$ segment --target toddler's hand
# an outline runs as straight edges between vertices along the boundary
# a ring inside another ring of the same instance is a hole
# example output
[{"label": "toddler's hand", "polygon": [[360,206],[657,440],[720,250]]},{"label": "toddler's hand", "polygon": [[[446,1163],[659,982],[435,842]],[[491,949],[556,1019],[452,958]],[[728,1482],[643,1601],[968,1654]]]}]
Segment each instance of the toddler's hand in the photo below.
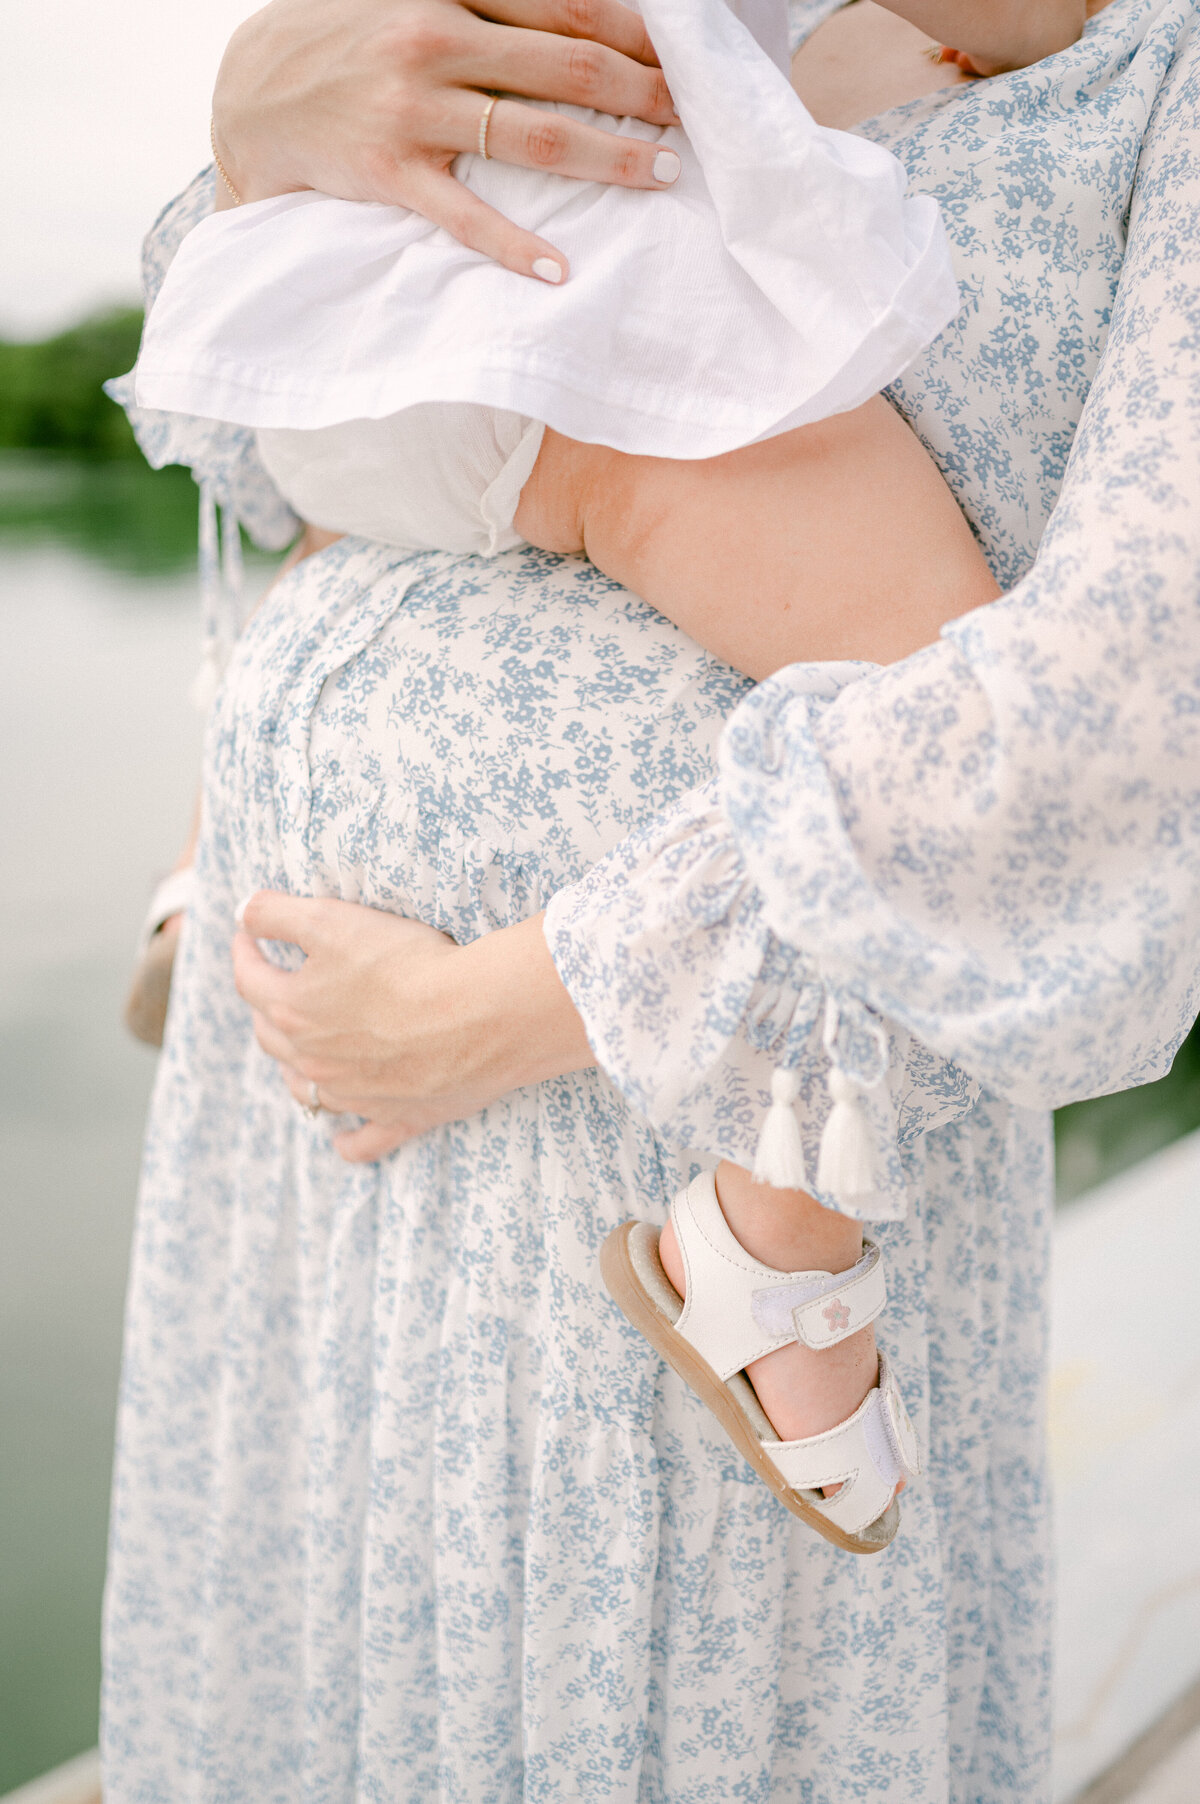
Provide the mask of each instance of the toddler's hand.
[{"label": "toddler's hand", "polygon": [[977,0],[959,1],[954,10],[961,15],[960,48],[943,47],[934,60],[959,67],[968,76],[987,77],[1024,68],[1077,42],[1087,18],[1108,0],[1012,0],[1000,5],[991,0],[982,8]]}]

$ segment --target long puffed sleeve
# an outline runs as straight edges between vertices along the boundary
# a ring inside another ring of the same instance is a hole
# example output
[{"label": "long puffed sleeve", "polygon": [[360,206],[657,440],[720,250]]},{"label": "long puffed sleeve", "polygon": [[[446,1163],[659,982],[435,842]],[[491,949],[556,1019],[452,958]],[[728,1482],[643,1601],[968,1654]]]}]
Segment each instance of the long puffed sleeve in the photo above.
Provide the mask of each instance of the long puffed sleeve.
[{"label": "long puffed sleeve", "polygon": [[[905,1034],[944,1075],[943,1060],[1017,1104],[1048,1107],[1146,1081],[1163,1073],[1200,1007],[1200,248],[1200,46],[1194,32],[1182,45],[1144,140],[1122,280],[1106,349],[1083,416],[1060,496],[1032,571],[1005,599],[952,624],[937,644],[888,670],[792,667],[751,692],[727,724],[715,790],[596,869],[585,884],[555,899],[547,919],[550,945],[604,1066],[659,1125],[670,1126],[685,1099],[710,1093],[719,1072],[739,1066],[756,992],[782,957],[892,1041]],[[665,1006],[657,1052],[639,1031],[633,982],[669,972],[671,997],[693,998],[673,1017],[687,1044],[676,1044]],[[689,840],[703,865],[682,884]]]},{"label": "long puffed sleeve", "polygon": [[[635,1106],[671,1144],[754,1165],[772,1088],[786,1075],[785,1105],[793,1111],[800,1136],[799,1166],[786,1176],[852,1213],[867,1212],[876,1221],[904,1216],[908,1203],[906,1153],[922,1134],[965,1115],[979,1090],[966,1072],[914,1040],[901,1024],[881,1019],[848,988],[829,982],[814,961],[780,939],[769,924],[763,893],[751,879],[713,782],[624,843],[577,884],[552,898],[545,929],[558,969],[586,1023],[598,1062]],[[861,1195],[821,1179],[821,1148],[830,1114],[829,1078],[834,1069],[853,1085],[877,1163],[868,1191]],[[813,705],[825,707],[854,666],[811,668]]]},{"label": "long puffed sleeve", "polygon": [[[151,411],[135,404],[133,373],[104,384],[106,393],[125,409],[143,454],[154,469],[173,463],[189,468],[200,490],[199,561],[203,637],[201,663],[191,695],[202,712],[207,712],[245,618],[240,527],[263,550],[282,551],[296,536],[302,525],[272,482],[260,458],[255,431],[210,419]],[[142,263],[144,307],[148,317],[170,264],[188,233],[213,210],[214,171],[209,167],[163,210],[144,241]]]}]

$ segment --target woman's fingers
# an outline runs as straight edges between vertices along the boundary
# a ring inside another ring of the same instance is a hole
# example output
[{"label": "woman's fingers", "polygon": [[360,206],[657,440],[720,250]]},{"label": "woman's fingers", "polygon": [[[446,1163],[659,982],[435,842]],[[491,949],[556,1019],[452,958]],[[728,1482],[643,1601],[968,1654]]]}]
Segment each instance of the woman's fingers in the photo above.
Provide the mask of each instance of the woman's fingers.
[{"label": "woman's fingers", "polygon": [[239,924],[256,939],[268,939],[297,945],[308,954],[319,941],[324,917],[331,905],[327,900],[292,896],[285,893],[264,890],[256,892],[245,901],[239,911]]},{"label": "woman's fingers", "polygon": [[378,1161],[412,1138],[417,1131],[368,1122],[364,1126],[335,1135],[333,1141],[335,1149],[347,1163],[368,1163]]},{"label": "woman's fingers", "polygon": [[[569,177],[650,189],[671,186],[682,168],[676,151],[659,143],[605,132],[567,117],[506,99],[495,102],[489,118],[487,141],[490,155],[508,163],[551,171]],[[549,241],[514,224],[452,176],[447,167],[429,163],[410,163],[398,172],[396,199],[445,229],[462,244],[518,274],[556,285],[566,279],[570,269],[565,255]],[[476,151],[485,101],[476,92],[464,90],[446,127],[463,151]]]},{"label": "woman's fingers", "polygon": [[614,0],[476,0],[473,10],[481,17],[510,26],[524,27],[569,38],[589,39],[646,65],[657,66],[658,61],[643,20],[638,13]]},{"label": "woman's fingers", "polygon": [[679,123],[662,69],[639,62],[599,42],[510,27],[486,26],[460,65],[459,78],[475,86],[533,98],[583,106],[618,117],[627,115],[657,126]]},{"label": "woman's fingers", "polygon": [[[340,1156],[348,1162],[374,1162],[428,1129],[428,1123],[377,1122],[367,1119],[356,1127],[343,1130],[333,1136],[333,1143]],[[361,1100],[343,1097],[320,1084],[317,1088],[321,1110],[330,1116],[347,1115],[366,1116],[369,1105]],[[312,1084],[298,1070],[281,1063],[281,1074],[290,1093],[297,1104],[310,1111],[312,1107]]]},{"label": "woman's fingers", "polygon": [[[320,1110],[331,1115],[348,1114],[366,1116],[369,1111],[369,1105],[361,1099],[354,1099],[340,1095],[328,1086],[318,1084],[317,1089]],[[311,1111],[313,1107],[313,1082],[297,1069],[280,1060],[280,1069],[287,1087],[295,1101],[305,1108]]]},{"label": "woman's fingers", "polygon": [[566,257],[555,246],[518,226],[474,195],[446,170],[430,167],[413,171],[406,184],[409,196],[404,203],[450,233],[458,242],[518,274],[556,285],[566,279],[570,269]]},{"label": "woman's fingers", "polygon": [[491,154],[509,163],[571,177],[633,187],[654,189],[671,186],[680,173],[681,163],[677,152],[661,143],[603,131],[560,114],[505,99],[495,105],[489,123],[488,143]]},{"label": "woman's fingers", "polygon": [[232,951],[235,985],[240,996],[256,1011],[272,1010],[286,999],[288,983],[291,973],[281,970],[265,958],[255,940],[249,932],[241,932],[234,936]]},{"label": "woman's fingers", "polygon": [[[231,176],[245,197],[254,201],[300,188],[414,208],[482,254],[523,275],[554,282],[566,279],[566,260],[555,247],[490,210],[476,197],[454,192],[447,169],[457,154],[477,149],[482,115],[492,93],[581,105],[662,126],[677,123],[669,92],[639,16],[619,0],[348,0],[322,5],[310,0],[273,0],[238,28],[223,60],[214,97],[214,123]],[[651,190],[669,185],[678,170],[669,151],[504,100],[493,109],[487,151],[497,160]]]},{"label": "woman's fingers", "polygon": [[263,1010],[252,1006],[251,1013],[255,1036],[260,1048],[283,1067],[285,1071],[290,1071],[305,1082],[311,1081],[300,1072],[296,1062],[298,1056],[296,1048],[289,1037],[277,1027]]}]

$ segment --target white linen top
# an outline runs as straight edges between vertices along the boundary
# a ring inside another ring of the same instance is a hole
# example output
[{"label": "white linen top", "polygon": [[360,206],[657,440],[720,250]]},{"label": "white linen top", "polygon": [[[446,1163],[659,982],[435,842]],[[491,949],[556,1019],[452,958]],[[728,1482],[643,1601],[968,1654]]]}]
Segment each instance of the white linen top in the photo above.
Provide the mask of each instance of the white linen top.
[{"label": "white linen top", "polygon": [[149,318],[135,379],[138,406],[267,428],[319,428],[358,418],[381,419],[423,402],[475,402],[547,423],[565,435],[635,453],[698,459],[858,405],[892,381],[957,312],[957,289],[936,201],[906,194],[906,172],[885,148],[815,124],[786,79],[786,14],[777,0],[748,0],[741,19],[721,0],[645,0],[642,8],[684,127],[665,129],[567,106],[551,110],[676,149],[683,169],[672,189],[649,193],[522,169],[469,154],[454,169],[468,188],[521,225],[546,236],[570,258],[571,278],[557,289],[502,269],[409,210],[301,192],[248,205],[204,220],[183,243]]}]

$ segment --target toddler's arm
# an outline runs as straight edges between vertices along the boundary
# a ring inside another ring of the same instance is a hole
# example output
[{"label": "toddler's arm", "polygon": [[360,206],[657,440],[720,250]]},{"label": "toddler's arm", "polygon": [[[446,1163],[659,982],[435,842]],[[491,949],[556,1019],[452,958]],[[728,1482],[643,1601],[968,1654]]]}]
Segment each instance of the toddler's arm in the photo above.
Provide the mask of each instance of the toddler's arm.
[{"label": "toddler's arm", "polygon": [[682,461],[631,456],[567,439],[547,429],[537,464],[523,492],[514,525],[527,540],[547,550],[585,554],[709,650],[758,681],[792,661],[847,658],[889,663],[934,640],[944,622],[999,595],[977,543],[936,467],[905,423],[881,396],[861,408],[713,459]]},{"label": "toddler's arm", "polygon": [[975,72],[984,76],[1024,67],[1073,44],[1080,36],[1086,19],[1086,0],[879,0],[883,6],[966,56]]}]

